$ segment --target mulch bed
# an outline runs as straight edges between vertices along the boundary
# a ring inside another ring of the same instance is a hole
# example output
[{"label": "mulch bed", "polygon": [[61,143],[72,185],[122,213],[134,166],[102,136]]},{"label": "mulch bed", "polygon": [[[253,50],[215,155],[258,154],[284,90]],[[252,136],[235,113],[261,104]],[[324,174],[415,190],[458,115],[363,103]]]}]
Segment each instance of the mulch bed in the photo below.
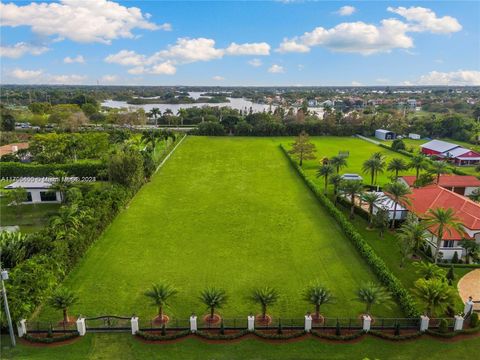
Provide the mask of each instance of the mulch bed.
[{"label": "mulch bed", "polygon": [[258,326],[266,326],[271,324],[272,322],[272,318],[268,314],[264,317],[260,314],[255,317],[255,325]]},{"label": "mulch bed", "polygon": [[170,320],[169,316],[164,314],[160,320],[160,317],[158,316],[153,319],[153,323],[159,325],[167,324]]},{"label": "mulch bed", "polygon": [[203,321],[208,324],[218,324],[220,323],[222,319],[220,315],[216,314],[214,314],[213,318],[209,315],[211,314],[208,314],[203,317]]},{"label": "mulch bed", "polygon": [[[22,338],[19,339],[22,344],[33,347],[53,347],[67,345],[73,343],[77,341],[82,337],[78,336],[73,338],[62,341],[61,341],[50,343],[32,342]],[[39,333],[34,334],[30,333],[29,335],[33,337],[42,338],[47,338],[48,334],[46,333]],[[52,336],[53,338],[57,337],[61,337],[65,335],[64,333],[53,333]]]}]

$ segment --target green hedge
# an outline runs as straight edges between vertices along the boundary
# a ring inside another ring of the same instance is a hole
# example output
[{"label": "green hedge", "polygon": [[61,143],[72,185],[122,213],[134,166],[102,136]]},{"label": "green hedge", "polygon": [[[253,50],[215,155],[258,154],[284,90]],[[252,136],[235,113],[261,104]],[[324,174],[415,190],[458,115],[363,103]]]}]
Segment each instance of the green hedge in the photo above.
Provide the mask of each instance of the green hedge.
[{"label": "green hedge", "polygon": [[475,334],[479,332],[480,332],[480,326],[476,326],[478,327],[466,329],[453,332],[449,332],[443,333],[441,332],[428,329],[425,332],[430,335],[443,338],[452,338],[457,336],[458,335],[466,335]]},{"label": "green hedge", "polygon": [[420,317],[420,313],[416,307],[413,298],[404,287],[400,280],[394,276],[383,260],[377,255],[373,249],[363,238],[357,231],[350,221],[346,217],[327,197],[323,195],[323,190],[317,186],[314,182],[307,177],[303,170],[289,155],[283,145],[279,146],[290,161],[292,165],[330,215],[337,221],[347,238],[351,241],[379,279],[388,289],[394,296],[397,300],[405,315],[410,318]]},{"label": "green hedge", "polygon": [[211,340],[232,340],[240,338],[248,334],[250,332],[247,330],[242,330],[234,334],[212,334],[208,332],[202,331],[198,331],[194,334],[200,337]]},{"label": "green hedge", "polygon": [[297,338],[307,335],[305,331],[301,331],[291,334],[274,334],[264,333],[257,331],[255,331],[252,333],[259,337],[264,339],[279,340],[285,340]]},{"label": "green hedge", "polygon": [[472,264],[448,263],[437,263],[438,266],[442,267],[446,267],[450,268],[452,266],[455,268],[480,268],[480,264]]},{"label": "green hedge", "polygon": [[375,330],[372,330],[368,333],[374,336],[379,338],[388,340],[397,341],[413,339],[417,338],[423,335],[425,333],[418,331],[416,332],[403,335],[393,335],[379,331]]},{"label": "green hedge", "polygon": [[331,340],[338,340],[342,341],[349,340],[353,340],[361,337],[366,334],[365,331],[361,330],[352,334],[346,335],[339,335],[325,334],[314,331],[311,331],[311,334],[316,337]]},{"label": "green hedge", "polygon": [[75,338],[79,336],[79,332],[73,332],[71,333],[67,333],[62,336],[58,337],[37,337],[33,336],[28,333],[23,336],[23,340],[24,339],[30,342],[47,344],[65,341],[68,340]]},{"label": "green hedge", "polygon": [[0,175],[2,178],[13,177],[47,177],[52,176],[52,173],[57,170],[62,170],[72,176],[83,177],[94,177],[98,179],[105,177],[106,171],[106,164],[99,161],[87,160],[79,161],[75,163],[61,164],[31,164],[15,162],[0,162]]},{"label": "green hedge", "polygon": [[145,331],[137,331],[135,335],[145,340],[154,341],[163,341],[179,339],[180,338],[185,337],[191,334],[190,330],[184,330],[186,331],[177,332],[171,335],[163,335],[165,336],[153,334]]}]

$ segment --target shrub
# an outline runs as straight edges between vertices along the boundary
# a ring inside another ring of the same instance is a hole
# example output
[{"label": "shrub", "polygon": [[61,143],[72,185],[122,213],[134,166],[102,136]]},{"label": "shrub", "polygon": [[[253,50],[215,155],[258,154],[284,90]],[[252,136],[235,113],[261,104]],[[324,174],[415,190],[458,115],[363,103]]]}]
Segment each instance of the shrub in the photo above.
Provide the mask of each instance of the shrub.
[{"label": "shrub", "polygon": [[439,328],[439,332],[442,333],[447,333],[448,331],[448,323],[447,319],[441,319],[440,321]]},{"label": "shrub", "polygon": [[391,147],[392,149],[397,151],[400,150],[406,150],[406,147],[404,141],[400,139],[396,139],[392,141]]},{"label": "shrub", "polygon": [[395,336],[399,336],[400,334],[400,323],[397,322],[395,326],[394,336],[395,334]]},{"label": "shrub", "polygon": [[161,341],[172,340],[180,338],[185,337],[191,334],[190,330],[187,330],[183,331],[177,332],[171,335],[163,336],[161,336],[154,334],[149,333],[145,331],[138,331],[135,335],[146,340],[153,341]]},{"label": "shrub", "polygon": [[340,324],[337,320],[335,332],[336,336],[340,336],[341,335],[341,331]]},{"label": "shrub", "polygon": [[455,251],[453,256],[451,262],[454,264],[458,263],[459,259],[458,257],[458,253],[459,252]]},{"label": "shrub", "polygon": [[479,324],[479,317],[477,313],[473,312],[470,317],[470,325],[472,328],[476,328]]},{"label": "shrub", "polygon": [[24,335],[23,339],[24,339],[30,342],[47,344],[69,340],[75,338],[79,336],[79,332],[73,332],[71,333],[67,333],[61,336],[55,337],[50,337],[47,333],[47,337],[40,337],[32,336],[32,335],[28,333]]},{"label": "shrub", "polygon": [[225,135],[225,130],[223,126],[219,123],[213,122],[203,122],[205,123],[200,123],[195,131],[195,134],[200,135],[217,136],[221,136]]},{"label": "shrub", "polygon": [[11,177],[50,177],[54,171],[60,170],[65,172],[72,176],[81,177],[94,177],[101,180],[105,179],[104,174],[105,174],[106,164],[100,161],[94,160],[82,160],[74,163],[60,164],[38,164],[30,163],[30,164],[15,162],[0,162],[0,172],[2,176],[6,178]]}]

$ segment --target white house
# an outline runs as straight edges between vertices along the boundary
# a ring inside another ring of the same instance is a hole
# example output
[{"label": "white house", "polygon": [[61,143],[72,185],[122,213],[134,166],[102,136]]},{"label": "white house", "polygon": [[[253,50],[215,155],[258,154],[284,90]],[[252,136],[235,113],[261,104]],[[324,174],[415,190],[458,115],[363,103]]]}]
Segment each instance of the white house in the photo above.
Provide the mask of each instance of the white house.
[{"label": "white house", "polygon": [[395,139],[395,134],[394,132],[383,129],[377,129],[375,132],[375,137],[381,140],[391,140]]},{"label": "white house", "polygon": [[373,207],[373,214],[376,215],[380,209],[387,210],[389,215],[389,220],[394,220],[394,211],[395,213],[395,220],[403,220],[407,217],[408,210],[400,204],[397,204],[395,212],[395,202],[391,198],[387,196],[382,192],[374,192],[379,195],[382,196],[380,200],[375,203]]},{"label": "white house", "polygon": [[60,192],[56,191],[57,192],[48,190],[52,185],[52,183],[55,179],[48,180],[44,178],[22,178],[6,186],[3,188],[8,189],[24,188],[27,192],[27,201],[23,204],[46,203],[59,203],[61,200],[61,196]]},{"label": "white house", "polygon": [[409,133],[408,136],[408,138],[416,140],[420,140],[421,138],[422,137],[418,134],[413,133]]}]

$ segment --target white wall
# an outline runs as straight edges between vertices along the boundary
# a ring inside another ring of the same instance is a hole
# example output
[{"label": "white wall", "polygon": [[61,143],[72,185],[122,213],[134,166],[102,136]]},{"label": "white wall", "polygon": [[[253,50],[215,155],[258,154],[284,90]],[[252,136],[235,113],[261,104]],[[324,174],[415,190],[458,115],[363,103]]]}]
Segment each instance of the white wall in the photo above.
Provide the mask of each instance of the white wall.
[{"label": "white wall", "polygon": [[56,197],[56,201],[42,201],[41,198],[41,192],[48,192],[48,189],[25,189],[31,194],[32,200],[31,202],[25,202],[25,204],[42,203],[56,203],[60,202],[60,192],[55,192]]}]

